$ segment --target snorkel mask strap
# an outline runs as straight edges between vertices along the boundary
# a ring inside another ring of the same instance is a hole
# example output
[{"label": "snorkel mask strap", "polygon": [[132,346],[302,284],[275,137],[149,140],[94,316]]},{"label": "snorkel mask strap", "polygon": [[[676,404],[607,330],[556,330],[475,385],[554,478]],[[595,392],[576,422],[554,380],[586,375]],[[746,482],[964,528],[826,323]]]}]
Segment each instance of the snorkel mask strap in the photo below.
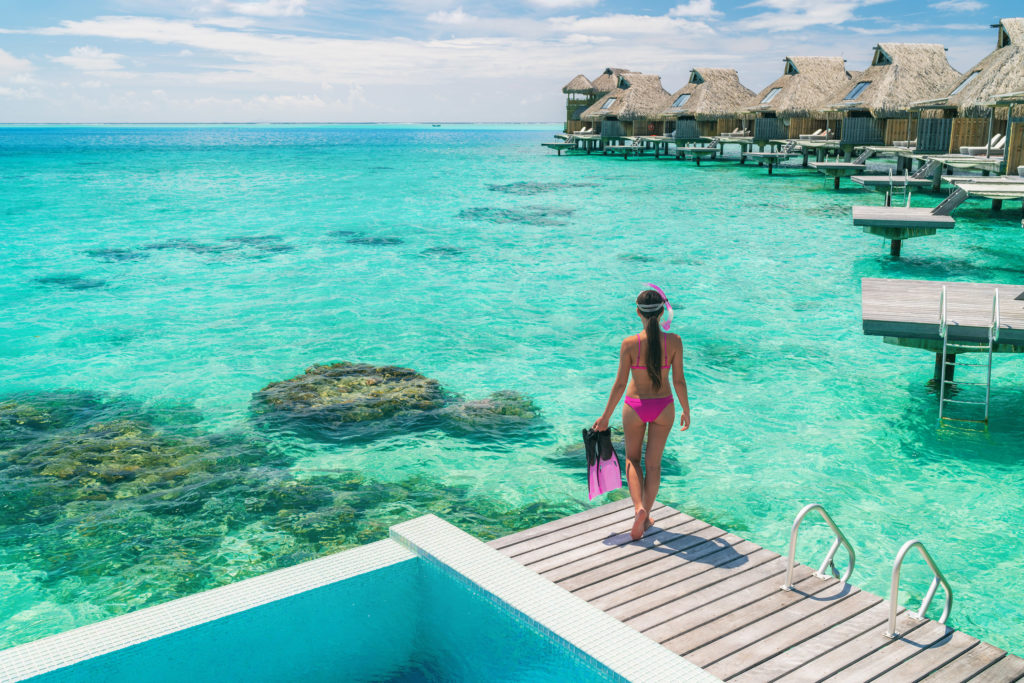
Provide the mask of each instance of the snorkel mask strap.
[{"label": "snorkel mask strap", "polygon": [[647,283],[647,286],[656,291],[660,294],[664,302],[664,304],[667,310],[667,314],[661,325],[664,331],[669,331],[673,317],[673,310],[667,296],[661,288],[652,283]]}]

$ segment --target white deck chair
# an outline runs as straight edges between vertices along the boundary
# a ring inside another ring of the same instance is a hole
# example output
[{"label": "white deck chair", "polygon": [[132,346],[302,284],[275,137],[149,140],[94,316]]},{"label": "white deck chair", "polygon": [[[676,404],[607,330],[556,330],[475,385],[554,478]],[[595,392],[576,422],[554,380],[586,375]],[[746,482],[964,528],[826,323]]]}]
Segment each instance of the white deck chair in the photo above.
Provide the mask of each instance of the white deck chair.
[{"label": "white deck chair", "polygon": [[[989,143],[988,151],[993,153],[1000,152],[994,156],[1001,156],[1005,146],[1006,138],[999,134],[996,134]],[[970,147],[960,147],[961,154],[974,155],[985,155],[987,150],[985,146],[974,146]]]}]

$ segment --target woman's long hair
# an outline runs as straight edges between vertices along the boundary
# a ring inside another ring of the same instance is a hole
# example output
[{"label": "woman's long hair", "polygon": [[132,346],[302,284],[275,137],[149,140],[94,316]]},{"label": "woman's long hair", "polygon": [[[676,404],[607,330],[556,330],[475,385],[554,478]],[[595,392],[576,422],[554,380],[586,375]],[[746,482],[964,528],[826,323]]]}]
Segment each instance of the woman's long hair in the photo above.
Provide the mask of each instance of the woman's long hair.
[{"label": "woman's long hair", "polygon": [[638,309],[644,321],[644,327],[648,340],[645,363],[647,373],[655,389],[660,389],[662,382],[661,366],[662,362],[662,346],[658,318],[664,311],[664,301],[660,293],[650,289],[642,292],[637,298],[636,304],[648,309],[655,304],[660,304],[659,308],[648,312]]}]

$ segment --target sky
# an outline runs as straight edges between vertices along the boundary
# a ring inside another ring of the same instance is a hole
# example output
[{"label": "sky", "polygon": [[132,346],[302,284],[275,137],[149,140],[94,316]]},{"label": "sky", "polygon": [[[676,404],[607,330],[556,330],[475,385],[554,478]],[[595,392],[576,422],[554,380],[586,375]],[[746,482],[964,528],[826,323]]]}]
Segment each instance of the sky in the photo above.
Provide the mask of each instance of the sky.
[{"label": "sky", "polygon": [[757,92],[782,73],[784,56],[840,55],[851,71],[866,68],[876,42],[925,42],[945,44],[950,65],[963,72],[995,48],[996,32],[990,26],[1004,16],[1024,16],[1024,0],[683,0],[612,1],[608,0],[348,0],[0,0],[0,122],[400,122],[423,121],[548,122],[564,120],[564,97],[559,89],[579,72],[593,79],[608,65],[659,75],[669,93],[683,86],[692,67],[735,67],[745,85]]}]

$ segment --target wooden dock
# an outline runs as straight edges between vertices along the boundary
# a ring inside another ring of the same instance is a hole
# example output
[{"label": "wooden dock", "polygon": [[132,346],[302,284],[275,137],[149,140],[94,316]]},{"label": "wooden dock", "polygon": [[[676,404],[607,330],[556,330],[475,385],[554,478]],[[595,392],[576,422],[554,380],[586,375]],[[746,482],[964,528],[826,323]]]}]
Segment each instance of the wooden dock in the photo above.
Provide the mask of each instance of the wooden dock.
[{"label": "wooden dock", "polygon": [[862,324],[864,334],[905,339],[917,339],[941,342],[939,323],[941,289],[945,287],[950,339],[975,342],[987,339],[988,329],[992,323],[993,294],[997,288],[999,292],[1000,322],[999,344],[1009,346],[1024,346],[1024,285],[896,279],[862,278]]},{"label": "wooden dock", "polygon": [[807,566],[797,565],[791,591],[781,591],[787,561],[780,555],[664,505],[656,505],[651,513],[655,524],[640,541],[631,542],[628,531],[632,521],[632,504],[627,498],[492,541],[490,545],[722,679],[738,681],[1015,681],[1024,676],[1024,660],[930,620],[917,621],[901,609],[897,622],[898,638],[884,636],[890,606],[885,600],[834,579],[819,579]]}]

